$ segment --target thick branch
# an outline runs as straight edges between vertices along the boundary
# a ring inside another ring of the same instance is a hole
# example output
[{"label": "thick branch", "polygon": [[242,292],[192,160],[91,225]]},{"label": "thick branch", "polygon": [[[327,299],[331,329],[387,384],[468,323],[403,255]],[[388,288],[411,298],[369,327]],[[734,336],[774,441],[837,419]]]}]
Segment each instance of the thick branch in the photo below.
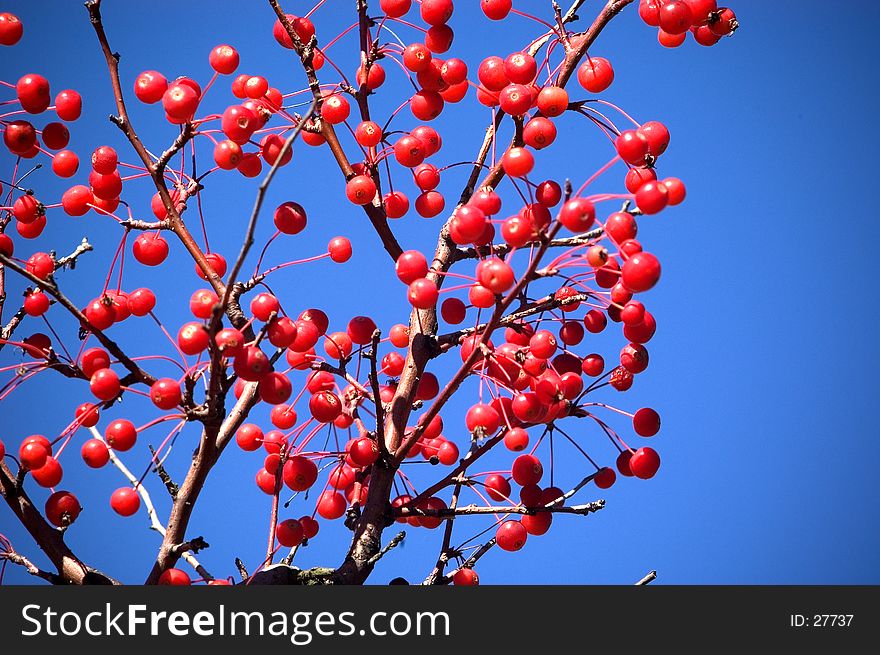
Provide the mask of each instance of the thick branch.
[{"label": "thick branch", "polygon": [[120,584],[101,572],[86,565],[76,556],[64,542],[63,532],[50,525],[37,509],[8,467],[0,459],[0,493],[12,511],[55,567],[61,579],[67,584]]}]

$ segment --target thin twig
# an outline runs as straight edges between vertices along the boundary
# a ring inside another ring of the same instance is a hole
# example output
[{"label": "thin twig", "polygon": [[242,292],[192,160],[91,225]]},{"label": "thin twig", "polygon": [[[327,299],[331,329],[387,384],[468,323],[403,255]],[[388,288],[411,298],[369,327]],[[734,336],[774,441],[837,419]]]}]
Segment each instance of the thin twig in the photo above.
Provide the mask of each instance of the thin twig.
[{"label": "thin twig", "polygon": [[406,538],[406,531],[401,531],[390,540],[379,552],[372,556],[368,562],[368,566],[373,566],[385,555],[391,550],[398,545]]},{"label": "thin twig", "polygon": [[[142,500],[150,521],[150,528],[164,537],[167,529],[159,519],[151,497],[147,489],[119,458],[96,427],[90,427],[89,430],[94,438],[104,443],[107,447],[111,462],[131,484]],[[178,554],[197,571],[202,568],[200,563],[190,552],[182,551]]]},{"label": "thin twig", "polygon": [[647,585],[657,578],[657,570],[651,570],[641,579],[635,583],[635,586],[642,586]]}]

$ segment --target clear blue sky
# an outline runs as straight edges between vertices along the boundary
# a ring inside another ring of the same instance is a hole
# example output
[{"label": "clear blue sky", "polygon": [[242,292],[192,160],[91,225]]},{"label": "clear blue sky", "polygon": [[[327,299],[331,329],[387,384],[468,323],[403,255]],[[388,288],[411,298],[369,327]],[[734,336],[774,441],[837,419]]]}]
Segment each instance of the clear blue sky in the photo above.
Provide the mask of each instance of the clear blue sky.
[{"label": "clear blue sky", "polygon": [[[660,473],[651,482],[625,480],[603,494],[607,509],[586,519],[558,516],[548,537],[532,538],[519,554],[493,553],[480,562],[483,583],[630,583],[655,568],[662,583],[880,583],[880,533],[877,526],[876,423],[871,404],[877,390],[876,294],[869,292],[876,272],[874,246],[880,236],[875,208],[863,200],[876,170],[874,38],[880,12],[875,2],[795,3],[740,0],[735,7],[743,27],[733,39],[706,50],[690,42],[676,51],[665,50],[631,6],[603,35],[591,54],[611,57],[618,75],[606,96],[641,120],[661,119],[670,127],[673,142],[660,171],[687,182],[688,202],[640,225],[639,238],[664,260],[663,281],[646,298],[661,327],[651,344],[651,367],[629,394],[603,396],[629,409],[651,404],[662,413],[664,427],[653,443],[664,459]],[[321,306],[340,330],[353,314],[374,313],[386,328],[407,315],[404,295],[361,212],[341,198],[342,182],[327,153],[298,145],[294,164],[282,172],[267,204],[296,199],[310,211],[309,230],[283,242],[293,258],[320,253],[330,236],[350,235],[356,255],[345,267],[319,263],[283,273],[272,285],[294,307]],[[113,47],[121,52],[126,91],[143,68],[208,80],[207,53],[216,43],[232,42],[242,54],[241,71],[263,74],[287,92],[301,84],[295,61],[271,39],[272,12],[266,3],[190,3],[105,1],[104,15]],[[22,45],[0,51],[0,78],[12,82],[28,71],[45,74],[55,90],[74,86],[86,98],[83,118],[73,126],[71,147],[84,159],[98,143],[112,143],[133,160],[107,118],[113,103],[100,53],[82,4],[6,1],[0,8],[18,13],[27,27]],[[203,535],[212,546],[201,558],[216,576],[233,574],[236,555],[253,567],[264,550],[269,501],[252,483],[259,459],[232,448],[212,474],[188,535]],[[143,580],[158,542],[142,514],[125,520],[108,511],[107,496],[123,481],[111,467],[94,472],[78,461],[78,443],[69,454],[63,486],[78,493],[86,509],[67,537],[82,558],[131,583]],[[57,434],[88,394],[82,385],[44,377],[0,404],[0,436],[8,445],[31,433]],[[93,215],[74,220],[54,210],[45,235],[31,247],[19,242],[19,254],[53,246],[64,252],[86,235],[98,248],[60,281],[80,303],[95,295],[76,281],[103,277],[118,234]],[[476,16],[475,3],[459,2],[456,7],[454,52],[474,65],[482,56],[516,51],[536,33],[532,23],[515,17],[502,27]],[[214,249],[233,255],[253,199],[253,186],[228,175],[210,177],[204,196]],[[160,296],[159,314],[170,327],[184,321],[188,295],[199,286],[179,246],[163,269],[151,270],[128,263],[125,287],[152,285]],[[608,150],[590,127],[566,118],[570,134],[539,159],[545,174],[582,180],[607,160]],[[370,580],[380,584],[399,574],[419,581],[430,569],[441,534],[411,528],[406,543],[383,561]],[[472,98],[448,111],[444,160],[471,159],[488,117]],[[318,539],[298,556],[299,566],[332,565],[341,559],[348,532],[325,521]],[[146,143],[158,151],[174,136],[156,108],[134,105],[134,118]],[[409,216],[393,225],[406,247],[431,249],[439,223]],[[5,506],[0,507],[0,528],[24,554],[35,555],[36,548]],[[113,332],[126,345],[160,337],[150,325],[128,322]],[[319,34],[336,34],[343,12],[327,8],[316,15]],[[140,470],[159,432],[143,438],[126,460]],[[184,432],[171,471],[181,479],[194,431]],[[559,480],[573,482],[584,468],[566,456],[555,471]],[[130,185],[137,215],[149,215],[147,185]],[[32,184],[57,198],[64,186],[44,171]],[[448,424],[461,425],[462,400],[445,412]],[[129,403],[126,413],[137,421],[149,415],[143,404]],[[460,174],[444,178],[444,188],[457,194]],[[351,64],[349,41],[334,56]],[[154,499],[166,506],[161,487],[151,480]],[[12,566],[7,581],[30,581]],[[604,340],[603,353],[615,353],[619,342]],[[550,2],[517,2],[545,11]],[[0,366],[19,358],[6,348]],[[226,87],[212,101],[231,101]],[[291,517],[312,510],[302,501]],[[2,170],[9,171],[10,156],[1,154]],[[307,3],[287,3],[290,12]],[[259,234],[269,235],[268,217]],[[591,488],[584,501],[600,496]]]}]

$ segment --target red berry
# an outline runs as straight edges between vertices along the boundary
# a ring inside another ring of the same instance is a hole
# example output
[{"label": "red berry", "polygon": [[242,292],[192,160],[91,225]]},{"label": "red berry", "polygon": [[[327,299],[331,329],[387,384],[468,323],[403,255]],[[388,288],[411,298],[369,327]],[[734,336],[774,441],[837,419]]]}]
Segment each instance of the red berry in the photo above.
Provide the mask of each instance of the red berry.
[{"label": "red berry", "polygon": [[636,193],[641,186],[646,183],[657,179],[655,169],[640,167],[633,167],[628,170],[625,180],[625,186],[630,193]]},{"label": "red berry", "polygon": [[684,201],[686,194],[686,189],[684,184],[680,179],[672,177],[663,179],[662,183],[667,191],[667,196],[668,204],[672,206],[677,205]]},{"label": "red berry", "polygon": [[35,317],[43,315],[49,308],[50,302],[48,296],[41,291],[36,290],[26,295],[23,305],[26,314]]},{"label": "red berry", "polygon": [[653,287],[660,278],[661,270],[659,261],[653,254],[641,252],[630,257],[624,264],[622,269],[621,280],[625,287],[633,292],[641,292],[646,291]]},{"label": "red berry", "polygon": [[162,101],[163,107],[166,113],[170,118],[182,121],[187,121],[192,119],[200,101],[200,96],[194,88],[188,84],[180,82],[169,85],[162,97]]},{"label": "red berry", "polygon": [[452,16],[454,8],[452,0],[422,0],[420,8],[420,13],[423,20],[430,25],[441,25],[447,23]]},{"label": "red berry", "polygon": [[362,65],[356,72],[356,81],[358,86],[365,84],[368,90],[374,90],[382,86],[386,78],[386,74],[384,68],[379,64],[374,62],[370,66],[369,70],[365,73]]},{"label": "red berry", "polygon": [[63,476],[63,472],[61,467],[57,460],[53,457],[49,456],[46,460],[45,464],[41,467],[32,471],[31,474],[37,484],[45,488],[51,488],[57,486],[61,481]]},{"label": "red berry", "polygon": [[156,266],[162,263],[167,258],[169,250],[167,241],[161,236],[155,233],[144,233],[137,237],[133,245],[132,250],[134,256],[137,261],[148,266]]},{"label": "red berry", "polygon": [[426,278],[419,278],[410,283],[408,290],[408,299],[411,305],[419,309],[429,309],[435,306],[438,299],[439,293],[435,284]]},{"label": "red berry", "polygon": [[694,40],[699,44],[703,46],[714,46],[721,38],[721,36],[715,34],[709,25],[703,25],[691,28],[691,32],[694,36]]},{"label": "red berry", "polygon": [[140,506],[140,498],[136,491],[130,487],[123,487],[114,491],[111,496],[110,501],[111,508],[117,513],[123,516],[130,516],[136,513]]},{"label": "red berry", "polygon": [[505,71],[505,62],[500,57],[492,56],[483,60],[478,69],[478,78],[480,82],[488,91],[497,93],[510,83]]},{"label": "red berry", "polygon": [[443,98],[438,92],[423,89],[414,94],[410,101],[410,108],[414,117],[422,121],[431,121],[442,113],[445,104]]},{"label": "red berry", "polygon": [[304,491],[310,488],[316,482],[318,474],[318,469],[313,461],[302,456],[297,455],[290,458],[286,461],[282,470],[282,477],[285,485],[295,491]]},{"label": "red berry", "polygon": [[576,233],[587,231],[593,224],[595,220],[595,208],[592,202],[584,198],[575,198],[566,202],[563,206],[559,214],[559,220],[569,230]]},{"label": "red berry", "polygon": [[25,195],[17,198],[13,205],[12,212],[17,221],[24,224],[28,224],[34,222],[41,216],[45,214],[45,207],[33,195]]},{"label": "red berry", "polygon": [[524,526],[518,521],[508,520],[501,523],[496,531],[495,537],[497,545],[503,550],[512,552],[520,550],[525,544],[527,539],[528,534]]},{"label": "red berry", "polygon": [[[21,155],[31,151],[37,144],[37,137],[35,128],[30,122],[22,120],[15,120],[6,124],[6,128],[3,135],[4,143],[13,154]],[[44,141],[46,137],[46,132],[53,124],[60,127],[50,129],[49,135],[53,145],[64,148],[69,140],[69,134],[66,127],[58,123],[50,123],[44,130]]]},{"label": "red berry", "polygon": [[662,30],[658,30],[658,40],[661,45],[668,48],[676,48],[683,44],[686,39],[686,33],[676,34],[670,34]]},{"label": "red berry", "polygon": [[321,493],[316,506],[318,514],[323,518],[330,520],[334,520],[339,518],[345,514],[346,508],[346,503],[344,497],[337,492],[328,490]]},{"label": "red berry", "polygon": [[620,357],[621,365],[630,373],[635,374],[643,372],[647,368],[649,361],[648,350],[641,344],[630,343],[621,350]]},{"label": "red berry", "polygon": [[158,585],[169,586],[191,586],[191,580],[188,574],[181,570],[176,568],[168,568],[162,572],[157,582]]},{"label": "red berry", "polygon": [[384,13],[393,18],[399,18],[406,14],[410,9],[412,0],[380,0],[380,7]]},{"label": "red berry", "polygon": [[184,324],[180,329],[177,336],[177,343],[183,353],[189,355],[196,355],[207,349],[210,341],[210,337],[209,333],[203,324],[195,322]]},{"label": "red berry", "polygon": [[651,181],[644,184],[639,188],[635,195],[636,202],[640,209],[644,214],[651,215],[656,214],[663,210],[669,202],[668,191],[664,183],[657,181]]},{"label": "red berry", "polygon": [[333,393],[329,391],[320,391],[312,396],[309,401],[309,409],[312,416],[321,423],[329,423],[336,419],[342,411],[342,405],[340,399]]},{"label": "red berry", "polygon": [[532,106],[532,98],[530,89],[524,85],[518,84],[510,84],[503,88],[498,97],[499,105],[504,112],[515,116],[521,116],[527,112]]},{"label": "red berry", "polygon": [[483,12],[489,19],[499,21],[507,17],[512,8],[512,0],[480,0],[480,5]]},{"label": "red berry", "polygon": [[637,131],[645,138],[648,143],[648,153],[656,158],[663,154],[666,150],[670,141],[670,135],[668,130],[664,124],[658,121],[649,121],[640,126]]},{"label": "red berry", "polygon": [[[452,579],[454,586],[479,586],[479,578],[476,572],[469,568],[460,568],[453,574]],[[507,0],[509,4],[511,0]],[[485,5],[486,0],[483,1]]]},{"label": "red berry", "polygon": [[405,67],[411,71],[417,73],[427,70],[431,64],[432,59],[432,55],[429,49],[424,45],[419,42],[406,46],[403,52],[403,62]]},{"label": "red berry", "polygon": [[635,451],[629,461],[629,465],[632,472],[636,477],[643,479],[648,479],[653,477],[659,469],[660,463],[660,459],[658,453],[653,449],[649,447],[642,447]]},{"label": "red berry", "polygon": [[686,33],[693,23],[693,15],[689,5],[683,0],[673,0],[661,6],[659,10],[659,26],[665,33],[676,35]]},{"label": "red berry", "polygon": [[23,109],[29,113],[38,114],[46,110],[51,103],[50,89],[49,84],[45,77],[37,74],[27,74],[19,79],[15,87],[17,96]]},{"label": "red berry", "polygon": [[335,237],[328,243],[328,253],[333,261],[339,263],[343,263],[349,260],[352,255],[352,247],[350,241],[344,237]]},{"label": "red berry", "polygon": [[[51,449],[44,437],[40,441],[30,437],[23,442],[19,450],[19,457],[22,467],[29,470],[35,470],[43,467],[51,453]],[[36,438],[41,435],[35,435]]]},{"label": "red berry", "polygon": [[288,201],[278,206],[275,211],[273,217],[276,228],[280,231],[286,234],[297,234],[306,228],[307,220],[306,212],[299,203]]},{"label": "red berry", "polygon": [[95,397],[106,402],[113,399],[120,393],[120,381],[118,376],[112,369],[104,368],[97,371],[91,376],[89,384],[91,391]]},{"label": "red berry", "polygon": [[316,536],[319,530],[319,523],[309,516],[302,516],[299,520],[303,528],[304,536],[306,539],[310,539]]},{"label": "red berry", "polygon": [[219,45],[212,49],[209,55],[209,63],[216,72],[223,75],[228,75],[233,73],[237,68],[239,64],[239,54],[232,46],[224,44]]},{"label": "red berry", "polygon": [[350,106],[346,98],[338,93],[324,98],[321,109],[321,116],[328,122],[332,124],[338,124],[344,122],[348,117],[350,113]]},{"label": "red berry", "polygon": [[45,511],[46,517],[51,523],[57,527],[66,527],[73,523],[79,515],[82,509],[78,500],[73,494],[67,491],[58,491],[49,496],[45,505]]},{"label": "red berry", "polygon": [[422,193],[416,198],[415,207],[420,216],[427,218],[431,218],[442,212],[445,207],[445,200],[442,194],[433,190]]},{"label": "red berry", "polygon": [[584,89],[592,93],[599,93],[605,90],[610,86],[614,79],[614,70],[609,60],[602,57],[589,57],[580,66],[577,73],[578,81]]},{"label": "red berry", "polygon": [[260,381],[271,372],[271,364],[268,358],[258,346],[252,345],[246,347],[244,351],[235,356],[233,363],[233,370],[239,377],[246,381]]},{"label": "red berry", "polygon": [[[315,34],[315,28],[311,21],[307,18],[301,17],[291,14],[286,14],[286,18],[300,42],[304,45],[308,44],[311,39]],[[293,49],[294,45],[292,39],[284,26],[280,20],[276,20],[273,26],[273,36],[279,44],[288,49]]]},{"label": "red berry", "polygon": [[137,437],[137,431],[133,423],[125,419],[119,419],[112,422],[105,430],[105,437],[107,444],[115,450],[124,452],[129,450],[135,445]]},{"label": "red berry", "polygon": [[128,294],[128,308],[132,315],[139,316],[145,316],[155,307],[156,301],[155,295],[150,289],[144,288],[139,288]]},{"label": "red berry", "polygon": [[519,52],[509,55],[504,61],[504,74],[511,83],[524,85],[529,84],[534,80],[537,72],[537,64],[535,59],[529,54],[525,52]]},{"label": "red berry", "polygon": [[367,148],[377,146],[382,140],[383,134],[381,127],[376,123],[372,121],[364,121],[359,123],[355,131],[355,137],[359,144]]},{"label": "red berry", "polygon": [[376,442],[368,437],[360,437],[352,442],[348,450],[349,456],[354,464],[359,468],[369,466],[375,462],[379,456],[379,450]]},{"label": "red berry", "polygon": [[9,46],[15,45],[21,38],[23,34],[23,26],[18,17],[8,12],[0,13],[0,45]]},{"label": "red berry", "polygon": [[160,101],[168,87],[168,83],[165,77],[156,71],[144,71],[138,75],[135,81],[134,90],[136,97],[142,102],[149,104],[153,104]]},{"label": "red berry", "polygon": [[720,36],[725,36],[730,34],[738,28],[739,24],[733,11],[728,8],[724,8],[719,10],[719,12],[717,20],[710,22],[709,27],[714,34]]},{"label": "red berry", "polygon": [[421,140],[411,135],[405,135],[398,140],[394,146],[395,159],[402,165],[406,167],[413,168],[417,166],[423,162],[426,156],[424,146]]},{"label": "red berry", "polygon": [[650,408],[641,408],[633,415],[633,424],[635,432],[641,436],[648,437],[656,435],[660,428],[660,416],[656,411]]},{"label": "red berry", "polygon": [[522,177],[528,174],[533,169],[534,163],[534,158],[530,152],[524,148],[518,147],[512,147],[505,152],[501,160],[501,164],[506,174],[512,177]]},{"label": "red berry", "polygon": [[538,536],[545,534],[549,529],[552,522],[552,514],[548,512],[540,512],[534,515],[526,515],[521,518],[521,522],[528,534]]},{"label": "red berry", "polygon": [[109,460],[109,451],[106,445],[98,439],[90,439],[83,443],[81,450],[81,454],[82,458],[87,465],[92,468],[100,468],[107,464]]},{"label": "red berry", "polygon": [[150,398],[154,405],[160,409],[169,410],[178,406],[182,399],[182,394],[179,383],[171,378],[163,378],[158,380],[151,386],[150,393]]},{"label": "red berry", "polygon": [[370,176],[362,174],[353,177],[346,183],[346,195],[351,202],[358,205],[365,205],[371,203],[376,194],[376,185]]},{"label": "red berry", "polygon": [[[63,123],[47,123],[43,130],[43,142],[48,149],[53,150],[60,150],[66,147],[70,140],[70,133],[67,128]],[[16,123],[23,123],[26,121],[13,121],[7,125],[7,135],[10,127]]]},{"label": "red berry", "polygon": [[[67,178],[71,177],[77,172],[79,164],[78,156],[73,152],[69,150],[61,150],[52,158],[52,169],[55,174],[62,178]],[[65,210],[69,212],[65,205]],[[64,203],[62,198],[62,205]]]},{"label": "red berry", "polygon": [[606,489],[611,487],[616,480],[616,474],[614,470],[608,467],[604,467],[598,471],[593,479],[597,487],[601,489]]},{"label": "red berry", "polygon": [[58,93],[55,98],[55,102],[56,112],[59,118],[66,121],[75,121],[80,117],[82,110],[82,99],[79,93],[73,90],[68,89]]},{"label": "red berry", "polygon": [[568,109],[569,99],[568,93],[564,88],[555,86],[549,86],[542,89],[538,95],[537,100],[538,109],[546,116],[553,117],[561,115]]},{"label": "red berry", "polygon": [[543,475],[543,467],[540,461],[533,455],[520,455],[514,460],[512,468],[512,476],[515,481],[522,486],[538,483]]},{"label": "red berry", "polygon": [[250,309],[256,319],[267,323],[273,315],[280,311],[280,304],[275,296],[269,293],[260,293],[251,300]]},{"label": "red berry", "polygon": [[276,537],[280,545],[287,547],[293,547],[297,546],[303,541],[304,535],[302,524],[297,519],[288,519],[279,523],[276,528]]},{"label": "red berry", "polygon": [[615,147],[622,160],[632,165],[637,166],[643,165],[649,150],[649,143],[646,137],[641,133],[636,130],[626,130],[619,135],[615,142]]}]

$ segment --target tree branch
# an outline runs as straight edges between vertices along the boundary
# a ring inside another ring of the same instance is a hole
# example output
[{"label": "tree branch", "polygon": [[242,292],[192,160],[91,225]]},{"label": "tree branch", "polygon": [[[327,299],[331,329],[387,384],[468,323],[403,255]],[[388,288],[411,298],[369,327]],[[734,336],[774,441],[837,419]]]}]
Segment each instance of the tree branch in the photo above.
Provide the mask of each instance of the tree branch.
[{"label": "tree branch", "polygon": [[39,278],[32,274],[4,255],[0,254],[0,264],[24,277],[52,297],[78,320],[82,328],[92,333],[105,348],[131,373],[135,380],[151,386],[157,379],[142,369],[123,352],[121,348],[102,331],[93,326],[82,312],[63,294],[52,278],[45,280]]},{"label": "tree branch", "polygon": [[[311,44],[303,44],[277,0],[268,1],[291,40],[304,68],[311,90],[320,110],[323,97],[312,60],[315,43],[314,36]],[[384,248],[395,263],[403,251],[388,224],[386,213],[378,192],[377,197],[370,203],[362,206],[375,231],[380,238]],[[355,175],[350,162],[344,152],[333,125],[325,121],[318,119],[321,134],[325,139],[346,181]],[[367,2],[363,2],[364,12]]]},{"label": "tree branch", "polygon": [[635,586],[642,586],[647,585],[657,578],[657,570],[651,570],[641,579],[635,583]]},{"label": "tree branch", "polygon": [[541,513],[552,513],[580,515],[585,516],[603,509],[605,505],[605,500],[598,500],[590,503],[572,506],[558,505],[536,506],[486,506],[468,505],[454,508],[450,507],[436,510],[416,508],[411,503],[393,510],[393,516],[398,517],[424,516],[448,519],[463,516],[493,514],[503,515],[508,514],[535,515]]},{"label": "tree branch", "polygon": [[0,493],[12,511],[55,567],[60,578],[67,584],[119,584],[118,582],[95,569],[84,564],[70,549],[64,541],[64,532],[56,529],[42,516],[5,463],[0,459]]}]

